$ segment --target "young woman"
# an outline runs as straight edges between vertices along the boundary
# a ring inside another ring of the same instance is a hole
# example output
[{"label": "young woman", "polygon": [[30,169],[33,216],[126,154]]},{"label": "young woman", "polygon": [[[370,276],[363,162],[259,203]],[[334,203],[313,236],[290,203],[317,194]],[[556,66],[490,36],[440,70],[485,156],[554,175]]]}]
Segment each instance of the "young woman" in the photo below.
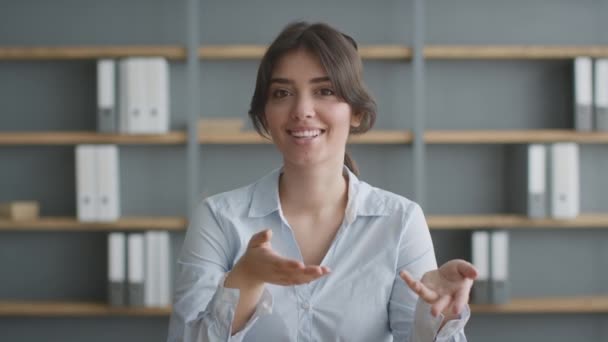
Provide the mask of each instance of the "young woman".
[{"label": "young woman", "polygon": [[283,166],[249,186],[210,197],[201,203],[192,218],[181,253],[168,341],[429,341],[466,341],[463,329],[469,317],[468,296],[477,271],[465,260],[451,260],[437,269],[431,238],[421,207],[406,198],[374,187],[358,179],[356,167],[345,151],[348,134],[364,133],[373,126],[377,107],[362,83],[362,67],[355,40],[324,24],[295,23],[286,27],[271,45],[262,60],[249,113],[258,132],[271,138],[283,157]]}]

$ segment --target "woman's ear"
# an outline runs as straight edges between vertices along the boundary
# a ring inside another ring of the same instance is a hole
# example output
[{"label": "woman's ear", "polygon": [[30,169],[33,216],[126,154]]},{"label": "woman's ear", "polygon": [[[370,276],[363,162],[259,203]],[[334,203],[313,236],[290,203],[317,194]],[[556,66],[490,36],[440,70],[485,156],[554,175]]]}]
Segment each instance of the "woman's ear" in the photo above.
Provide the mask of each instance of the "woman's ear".
[{"label": "woman's ear", "polygon": [[351,124],[350,122],[351,127],[358,128],[361,124],[363,116],[363,114],[361,113],[353,113],[353,115],[351,117]]}]

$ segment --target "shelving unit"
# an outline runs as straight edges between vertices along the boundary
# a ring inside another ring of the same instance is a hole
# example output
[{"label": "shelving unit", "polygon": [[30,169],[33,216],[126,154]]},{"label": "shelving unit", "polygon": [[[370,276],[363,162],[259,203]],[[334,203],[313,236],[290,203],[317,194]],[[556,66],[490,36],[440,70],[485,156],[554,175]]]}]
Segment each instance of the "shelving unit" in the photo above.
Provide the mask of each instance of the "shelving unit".
[{"label": "shelving unit", "polygon": [[[444,68],[446,79],[454,75],[474,79],[477,75],[454,73],[455,68],[469,68],[476,63],[486,65],[496,62],[499,68],[507,66],[513,70],[552,63],[554,73],[566,73],[568,61],[578,56],[608,57],[608,41],[597,39],[604,30],[598,30],[598,36],[589,42],[573,34],[574,39],[547,40],[542,38],[514,39],[505,33],[507,45],[496,41],[499,31],[487,33],[467,32],[459,38],[457,33],[449,34],[433,31],[434,25],[449,26],[458,20],[448,23],[440,18],[434,18],[431,26],[427,17],[439,13],[442,6],[457,6],[413,0],[416,11],[412,11],[413,38],[402,39],[403,34],[396,40],[384,35],[388,32],[378,31],[362,40],[374,44],[360,44],[359,50],[363,59],[375,61],[369,70],[386,61],[391,66],[400,63],[413,75],[413,102],[394,104],[395,111],[389,115],[413,117],[413,122],[406,128],[390,125],[391,130],[374,130],[364,135],[352,137],[349,143],[363,145],[383,145],[371,148],[375,151],[386,145],[401,145],[413,167],[412,175],[401,171],[404,179],[411,177],[415,190],[404,195],[418,201],[426,208],[425,197],[432,187],[431,182],[446,174],[427,169],[426,164],[437,157],[434,153],[450,154],[452,150],[466,154],[502,148],[484,145],[547,143],[569,141],[587,145],[608,145],[608,133],[583,133],[568,129],[544,129],[534,121],[535,129],[513,129],[453,130],[438,129],[424,121],[429,115],[423,101],[442,100],[433,96],[438,87],[430,69],[438,66]],[[247,63],[262,58],[267,46],[262,44],[216,44],[232,33],[222,32],[212,44],[201,44],[196,26],[187,26],[190,40],[186,45],[181,33],[175,38],[168,39],[153,37],[141,39],[135,34],[133,39],[100,39],[85,45],[51,44],[53,37],[39,45],[26,42],[21,46],[0,46],[0,62],[27,61],[34,64],[43,61],[64,61],[87,67],[78,72],[91,72],[90,65],[80,61],[93,61],[99,58],[118,58],[134,56],[158,56],[170,59],[174,68],[187,70],[179,76],[188,80],[185,90],[176,86],[176,90],[187,92],[185,103],[198,102],[202,88],[191,79],[199,77],[198,62],[206,62],[212,68],[230,63]],[[187,118],[175,126],[185,130],[161,135],[133,135],[107,134],[69,129],[65,131],[0,131],[0,148],[6,147],[14,154],[18,146],[57,147],[58,156],[64,157],[61,147],[82,144],[114,144],[134,146],[144,145],[143,150],[159,145],[164,150],[178,150],[176,160],[185,151],[185,167],[190,178],[185,181],[187,192],[202,192],[192,179],[200,175],[209,176],[192,165],[207,165],[202,162],[200,147],[208,148],[215,157],[216,149],[255,145],[249,149],[257,151],[255,146],[271,144],[251,131],[220,135],[197,132],[193,129],[200,112],[196,107],[186,106]],[[586,213],[573,220],[531,219],[522,215],[503,213],[473,215],[443,215],[439,214],[427,215],[428,227],[443,234],[467,236],[471,230],[506,229],[525,236],[539,234],[571,234],[566,231],[571,229],[576,234],[603,234],[608,227],[608,213]],[[0,220],[0,233],[21,232],[39,232],[65,234],[72,232],[101,232],[122,231],[133,232],[151,229],[163,229],[182,234],[187,225],[187,218],[178,216],[140,217],[125,217],[114,223],[80,223],[73,217],[43,217],[38,220],[19,222]],[[513,331],[519,330],[510,319],[518,314],[542,316],[556,314],[583,315],[608,313],[608,297],[602,295],[588,296],[533,298],[518,298],[519,294],[506,305],[471,305],[473,313],[480,315],[501,314],[501,324]],[[172,308],[113,308],[101,302],[48,302],[8,301],[0,298],[0,317],[53,317],[57,318],[106,317],[153,317],[168,318]],[[477,340],[475,333],[491,328],[475,326],[474,315],[467,328],[472,340]],[[250,36],[242,32],[248,38],[228,37],[231,42],[260,42],[259,36]],[[459,113],[458,107],[452,112],[445,111],[446,120],[455,120]],[[201,13],[188,15],[189,24],[194,20],[197,26]],[[569,77],[565,77],[559,80],[565,82],[561,87],[571,87]],[[600,340],[608,335],[608,330],[598,329]],[[602,316],[593,316],[594,323],[606,323]],[[387,44],[375,44],[373,39],[380,39],[384,42],[398,42]],[[270,38],[266,25],[258,29]],[[590,249],[602,251],[601,241]],[[194,197],[189,195],[187,205],[192,206]],[[555,95],[558,101],[565,95],[558,91]],[[599,292],[607,287],[598,285],[594,290]],[[464,14],[449,11],[455,18]],[[141,44],[137,42],[160,42],[160,44]],[[547,86],[542,80],[538,82],[537,87]],[[492,6],[477,2],[476,7]],[[90,112],[81,115],[95,115],[93,107]],[[601,258],[592,267],[601,266]],[[509,120],[504,120],[501,125],[508,126]],[[505,337],[505,341],[522,339]],[[484,115],[493,115],[492,110],[488,110]],[[460,195],[446,194],[451,199]],[[541,42],[541,44],[525,44],[525,42]],[[542,317],[551,322],[553,316]],[[584,146],[595,149],[604,146]],[[131,18],[125,26],[131,27]],[[27,157],[18,161],[29,162]],[[608,280],[604,275],[597,279]],[[393,81],[387,76],[387,84]],[[604,191],[601,185],[596,191]],[[91,78],[82,78],[89,83]],[[544,101],[537,98],[529,101]],[[421,8],[429,10],[427,15]],[[112,43],[103,45],[99,41]],[[543,110],[542,102],[538,107]],[[450,44],[455,42],[467,44]]]}]

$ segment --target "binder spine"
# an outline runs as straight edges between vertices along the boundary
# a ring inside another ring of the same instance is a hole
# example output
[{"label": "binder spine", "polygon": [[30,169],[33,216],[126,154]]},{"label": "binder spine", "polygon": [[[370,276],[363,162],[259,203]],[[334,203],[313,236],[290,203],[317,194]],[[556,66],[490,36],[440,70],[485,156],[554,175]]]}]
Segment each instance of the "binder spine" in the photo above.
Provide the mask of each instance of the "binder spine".
[{"label": "binder spine", "polygon": [[472,262],[478,272],[478,276],[472,287],[471,302],[477,304],[486,304],[490,302],[490,287],[489,278],[490,274],[489,265],[489,233],[486,231],[474,231],[472,234]]},{"label": "binder spine", "polygon": [[96,149],[94,145],[78,145],[75,150],[76,163],[76,190],[77,216],[79,221],[88,222],[92,222],[98,220],[99,212],[97,202],[97,179],[98,177],[96,163]]},{"label": "binder spine", "polygon": [[159,240],[159,266],[160,272],[159,287],[160,296],[159,305],[162,307],[168,307],[171,303],[171,280],[170,255],[170,236],[168,231],[162,231],[158,232]]},{"label": "binder spine", "polygon": [[608,59],[605,58],[596,60],[595,69],[595,105],[596,130],[600,131],[608,131]]},{"label": "binder spine", "polygon": [[163,58],[149,58],[146,62],[146,74],[147,80],[146,84],[147,90],[147,97],[148,105],[146,114],[150,133],[163,134],[169,131],[169,79],[169,69],[167,60]]},{"label": "binder spine", "polygon": [[592,68],[593,66],[591,58],[587,57],[577,57],[574,62],[574,77],[575,83],[574,87],[575,91],[575,109],[574,107],[575,115],[575,129],[578,131],[591,131],[593,128],[593,124],[592,79]]},{"label": "binder spine", "polygon": [[579,160],[578,145],[575,143],[556,143],[552,145],[551,162],[552,182],[552,217],[559,219],[569,219],[576,218],[580,212],[579,193],[580,189],[579,170]]},{"label": "binder spine", "polygon": [[127,305],[126,290],[126,247],[125,234],[123,233],[116,232],[108,234],[108,301],[111,306],[123,306]]},{"label": "binder spine", "polygon": [[547,216],[547,204],[548,204],[546,188],[546,150],[545,145],[537,144],[528,145],[528,216],[532,218],[543,218]]},{"label": "binder spine", "polygon": [[129,234],[128,239],[128,302],[130,306],[144,306],[144,239],[143,234],[137,233],[133,234]]},{"label": "binder spine", "polygon": [[491,302],[494,304],[503,304],[508,302],[510,298],[508,282],[509,246],[508,231],[493,231],[491,234],[491,253],[490,251],[491,259]]},{"label": "binder spine", "polygon": [[99,132],[110,133],[117,132],[118,120],[118,113],[116,107],[116,85],[116,64],[114,60],[108,59],[103,59],[97,61],[97,95],[98,107],[97,124]]},{"label": "binder spine", "polygon": [[119,163],[119,158],[118,147],[115,145],[97,145],[98,152],[99,186],[98,198],[99,208],[99,221],[109,222],[118,220],[120,216],[120,208]]}]

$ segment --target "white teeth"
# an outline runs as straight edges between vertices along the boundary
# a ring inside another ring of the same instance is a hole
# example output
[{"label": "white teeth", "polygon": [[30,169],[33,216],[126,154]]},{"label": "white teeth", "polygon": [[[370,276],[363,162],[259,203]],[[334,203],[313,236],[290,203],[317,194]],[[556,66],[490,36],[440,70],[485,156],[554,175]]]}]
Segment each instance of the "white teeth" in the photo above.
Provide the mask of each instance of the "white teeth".
[{"label": "white teeth", "polygon": [[321,134],[321,130],[315,129],[317,130],[313,130],[295,131],[291,131],[291,135],[295,137],[301,138],[310,137],[315,137]]}]

